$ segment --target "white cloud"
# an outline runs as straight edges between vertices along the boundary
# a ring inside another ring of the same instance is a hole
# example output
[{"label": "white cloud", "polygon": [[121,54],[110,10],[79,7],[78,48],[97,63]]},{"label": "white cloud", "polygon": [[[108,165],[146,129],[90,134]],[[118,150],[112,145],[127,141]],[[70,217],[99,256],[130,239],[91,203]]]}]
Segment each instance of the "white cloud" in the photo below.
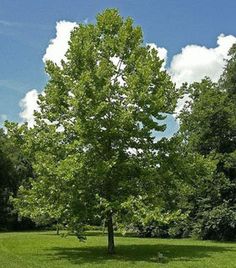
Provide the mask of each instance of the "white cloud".
[{"label": "white cloud", "polygon": [[36,89],[34,89],[26,93],[25,97],[19,102],[20,108],[21,106],[22,111],[20,114],[20,116],[23,120],[24,122],[28,122],[29,127],[31,127],[35,124],[34,115],[34,111],[39,111],[39,107],[37,103],[38,97],[38,93]]},{"label": "white cloud", "polygon": [[57,64],[59,66],[61,66],[61,59],[66,60],[65,55],[66,51],[67,51],[69,46],[68,43],[70,39],[70,37],[71,31],[78,25],[74,22],[64,21],[58,21],[56,25],[56,37],[50,41],[50,43],[46,50],[46,52],[44,56],[43,57],[43,61],[50,60]]},{"label": "white cloud", "polygon": [[[43,57],[43,61],[50,60],[57,64],[59,66],[61,66],[61,59],[65,60],[65,54],[68,49],[69,45],[68,42],[70,38],[70,34],[71,32],[77,24],[73,22],[65,21],[59,21],[56,25],[56,37],[50,41],[50,43],[46,50],[45,54]],[[34,111],[38,111],[39,107],[37,103],[38,98],[38,94],[39,94],[36,89],[33,89],[26,93],[25,97],[19,102],[20,107],[22,111],[20,115],[24,122],[28,122],[29,127],[31,127],[35,124],[34,115]]]},{"label": "white cloud", "polygon": [[[181,86],[182,83],[187,82],[189,83],[201,81],[207,75],[212,81],[217,82],[221,75],[223,71],[225,64],[225,59],[227,59],[229,50],[234,43],[236,43],[236,37],[231,35],[225,36],[222,34],[217,37],[217,46],[214,48],[208,48],[204,46],[194,45],[189,45],[183,48],[181,52],[173,57],[170,66],[168,70],[172,78],[173,82],[175,82],[177,87]],[[178,115],[184,105],[189,99],[187,95],[185,95],[184,98],[179,100],[175,112]]]},{"label": "white cloud", "polygon": [[198,82],[206,76],[210,77],[213,81],[217,81],[222,73],[225,64],[225,60],[223,60],[227,58],[228,51],[232,45],[236,42],[236,37],[231,35],[225,36],[222,34],[217,37],[217,46],[214,48],[208,48],[204,46],[194,45],[189,45],[183,48],[181,52],[173,57],[170,65],[169,72],[177,86],[179,86],[184,82],[192,83],[193,82]]}]

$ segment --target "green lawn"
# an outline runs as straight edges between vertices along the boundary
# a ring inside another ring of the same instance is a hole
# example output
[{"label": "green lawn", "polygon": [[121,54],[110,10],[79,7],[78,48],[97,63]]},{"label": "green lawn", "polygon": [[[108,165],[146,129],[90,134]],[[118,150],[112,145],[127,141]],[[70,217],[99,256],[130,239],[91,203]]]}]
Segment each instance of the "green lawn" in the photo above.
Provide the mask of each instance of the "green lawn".
[{"label": "green lawn", "polygon": [[[170,267],[187,267],[192,268],[196,267],[205,268],[211,267],[218,268],[231,268],[236,267],[236,243],[225,243],[206,241],[199,241],[188,239],[177,240],[175,239],[147,239],[128,237],[116,237],[117,253],[113,256],[109,256],[106,252],[106,237],[101,234],[91,233],[88,237],[87,242],[79,242],[76,237],[70,236],[64,238],[57,236],[52,232],[23,232],[19,233],[0,233],[0,268],[42,268],[46,267],[55,268],[66,267],[70,268],[75,267],[143,267],[161,267],[165,268]],[[160,263],[158,257],[158,253],[162,253],[166,258]]]}]

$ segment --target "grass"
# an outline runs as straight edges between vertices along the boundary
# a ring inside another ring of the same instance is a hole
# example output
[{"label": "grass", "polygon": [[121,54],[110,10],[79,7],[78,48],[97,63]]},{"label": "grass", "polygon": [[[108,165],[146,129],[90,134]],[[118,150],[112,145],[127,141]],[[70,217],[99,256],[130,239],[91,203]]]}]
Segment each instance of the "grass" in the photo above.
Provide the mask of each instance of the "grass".
[{"label": "grass", "polygon": [[[89,233],[87,242],[80,242],[73,236],[69,236],[65,238],[56,235],[52,232],[20,232],[18,233],[0,233],[0,268],[59,268],[64,267],[68,268],[81,267],[118,267],[122,268],[143,267],[160,267],[167,268],[172,267],[207,268],[211,267],[218,268],[231,268],[236,267],[236,243],[225,243],[209,241],[200,241],[188,239],[147,239],[131,237],[116,237],[116,254],[110,257],[106,252],[106,237],[100,233]],[[163,254],[165,258],[161,262],[158,258],[159,253]]]}]

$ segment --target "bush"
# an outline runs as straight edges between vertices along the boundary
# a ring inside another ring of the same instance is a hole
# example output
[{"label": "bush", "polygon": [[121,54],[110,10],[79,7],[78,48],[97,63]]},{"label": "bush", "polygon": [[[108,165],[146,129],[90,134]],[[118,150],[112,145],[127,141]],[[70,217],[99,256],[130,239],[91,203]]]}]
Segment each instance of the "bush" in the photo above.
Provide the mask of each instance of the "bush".
[{"label": "bush", "polygon": [[193,226],[193,235],[194,235],[202,239],[221,240],[236,240],[236,206],[232,207],[228,207],[227,203],[223,203],[222,205],[215,207],[209,211],[203,211],[199,216],[198,214],[199,219]]},{"label": "bush", "polygon": [[151,224],[143,226],[136,226],[136,228],[137,232],[140,237],[148,237],[169,238],[178,238],[189,237],[191,232],[190,226],[188,223],[187,219],[181,219],[178,221],[171,221],[165,224],[162,223],[157,221]]}]

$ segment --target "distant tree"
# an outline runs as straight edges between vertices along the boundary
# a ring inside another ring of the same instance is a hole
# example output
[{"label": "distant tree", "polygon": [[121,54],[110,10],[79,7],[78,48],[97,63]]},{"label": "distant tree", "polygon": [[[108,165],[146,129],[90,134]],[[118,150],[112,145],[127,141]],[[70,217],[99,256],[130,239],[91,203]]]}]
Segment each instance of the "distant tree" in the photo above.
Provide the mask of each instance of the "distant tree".
[{"label": "distant tree", "polygon": [[227,60],[225,70],[218,83],[212,83],[209,79],[205,79],[198,83],[193,83],[189,88],[189,92],[191,100],[182,113],[180,117],[181,125],[180,129],[190,152],[194,152],[203,156],[206,162],[212,163],[215,167],[208,179],[204,177],[199,181],[193,194],[190,198],[194,203],[192,216],[195,222],[195,230],[202,238],[219,239],[234,239],[236,235],[236,139],[236,47],[234,44],[229,53],[229,59]]},{"label": "distant tree", "polygon": [[[24,228],[23,224],[18,222],[18,216],[15,212],[10,201],[10,196],[16,196],[18,188],[22,184],[27,181],[29,176],[32,176],[32,169],[31,164],[23,150],[22,146],[24,142],[22,135],[24,126],[19,127],[18,124],[11,123],[7,122],[6,126],[8,130],[5,134],[2,128],[0,131],[0,229],[9,230],[14,230]],[[25,227],[33,227],[33,223],[26,220],[27,221],[23,220]]]},{"label": "distant tree", "polygon": [[0,134],[0,145],[1,143],[0,152],[0,229],[7,229],[7,225],[9,218],[9,211],[11,210],[9,207],[9,192],[15,187],[11,184],[15,184],[12,181],[13,179],[10,172],[12,168],[12,164],[10,160],[8,159],[5,148],[6,141],[6,137],[3,131],[1,129]]},{"label": "distant tree", "polygon": [[226,66],[222,75],[219,82],[219,86],[227,92],[228,96],[232,98],[231,101],[236,101],[235,99],[236,97],[236,63],[236,44],[234,44],[231,48],[228,55],[229,58],[228,58]]},{"label": "distant tree", "polygon": [[70,225],[79,227],[85,223],[92,221],[96,217],[106,219],[108,230],[108,253],[114,253],[114,239],[113,224],[114,216],[119,214],[123,203],[133,196],[148,194],[150,200],[154,200],[156,196],[156,182],[158,178],[156,174],[158,148],[159,144],[153,132],[164,131],[165,127],[161,120],[165,119],[165,113],[173,113],[178,95],[166,71],[162,70],[163,61],[159,58],[157,50],[145,45],[140,27],[134,27],[131,18],[123,19],[116,10],[111,9],[98,15],[96,24],[81,24],[73,30],[66,55],[66,60],[59,66],[50,61],[46,62],[46,70],[49,76],[49,81],[39,102],[41,111],[36,114],[36,125],[32,132],[31,143],[36,143],[34,168],[36,175],[36,179],[32,180],[31,188],[20,187],[19,196],[33,204],[32,198],[46,201],[38,209],[54,212],[58,210],[59,215],[68,221]]},{"label": "distant tree", "polygon": [[31,161],[33,164],[34,176],[29,178],[26,183],[19,186],[17,198],[13,198],[12,200],[15,207],[19,212],[21,216],[32,219],[39,226],[51,225],[55,224],[57,226],[68,223],[65,219],[69,217],[67,203],[68,205],[68,198],[73,187],[70,181],[65,179],[65,176],[70,176],[67,166],[67,163],[72,170],[74,163],[70,162],[69,157],[64,150],[64,146],[60,144],[63,140],[64,134],[57,131],[55,126],[45,124],[44,129],[34,128],[28,129],[24,136],[25,140],[24,145],[25,150],[30,157]]},{"label": "distant tree", "polygon": [[[214,185],[212,175],[216,170],[216,160],[209,159],[200,154],[195,151],[191,150],[186,141],[183,141],[183,137],[179,133],[168,139],[162,139],[159,143],[159,147],[157,157],[158,166],[156,168],[156,175],[158,179],[156,183],[155,191],[157,198],[151,202],[148,194],[145,196],[131,197],[128,201],[123,204],[123,212],[121,215],[125,229],[136,231],[140,236],[149,237],[188,237],[192,234],[193,226],[196,220],[196,211],[200,205],[199,199],[204,195],[210,184]],[[212,195],[216,194],[214,191]]]}]

